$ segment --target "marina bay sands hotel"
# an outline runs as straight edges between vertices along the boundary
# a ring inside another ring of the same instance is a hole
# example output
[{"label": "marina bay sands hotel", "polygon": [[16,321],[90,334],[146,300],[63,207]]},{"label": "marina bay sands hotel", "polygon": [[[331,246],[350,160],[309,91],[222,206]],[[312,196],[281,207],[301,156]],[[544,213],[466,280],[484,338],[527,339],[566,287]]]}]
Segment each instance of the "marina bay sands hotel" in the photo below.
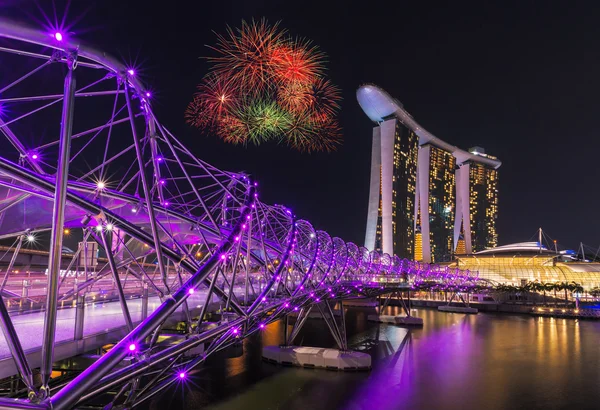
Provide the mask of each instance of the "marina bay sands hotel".
[{"label": "marina bay sands hotel", "polygon": [[501,162],[478,146],[464,151],[436,137],[420,126],[404,108],[402,104],[379,87],[368,84],[360,87],[357,92],[358,102],[369,118],[377,124],[373,130],[371,176],[365,247],[408,258],[426,262],[441,262],[448,259],[453,254],[468,254],[497,246],[496,220],[498,213],[498,172]]}]

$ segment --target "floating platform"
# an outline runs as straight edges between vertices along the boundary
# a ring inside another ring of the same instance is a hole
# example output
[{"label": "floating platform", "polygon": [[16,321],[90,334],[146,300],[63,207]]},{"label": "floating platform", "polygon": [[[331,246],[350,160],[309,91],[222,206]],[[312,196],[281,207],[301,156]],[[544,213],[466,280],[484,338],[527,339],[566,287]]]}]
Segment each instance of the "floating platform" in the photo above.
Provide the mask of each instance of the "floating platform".
[{"label": "floating platform", "polygon": [[418,326],[423,326],[423,319],[418,317],[410,316],[402,316],[382,315],[372,314],[367,317],[368,321],[393,324],[397,325]]},{"label": "floating platform", "polygon": [[262,356],[267,362],[290,366],[309,368],[318,368],[330,370],[352,371],[365,370],[371,369],[371,356],[365,353],[353,351],[342,352],[342,350],[314,347],[284,346],[264,346]]},{"label": "floating platform", "polygon": [[459,313],[476,314],[478,313],[478,309],[470,307],[453,306],[449,306],[445,305],[446,306],[438,306],[438,310],[440,311],[447,312]]}]

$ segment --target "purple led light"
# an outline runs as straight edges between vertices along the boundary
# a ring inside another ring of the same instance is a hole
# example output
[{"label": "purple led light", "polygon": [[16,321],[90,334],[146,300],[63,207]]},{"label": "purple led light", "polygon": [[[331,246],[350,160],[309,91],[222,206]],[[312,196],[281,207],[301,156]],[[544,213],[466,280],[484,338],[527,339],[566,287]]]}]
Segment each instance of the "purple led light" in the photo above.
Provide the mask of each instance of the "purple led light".
[{"label": "purple led light", "polygon": [[298,311],[298,307],[294,307],[294,311]]},{"label": "purple led light", "polygon": [[165,184],[165,180],[163,179],[162,179],[159,181],[161,185],[164,185]]},{"label": "purple led light", "polygon": [[184,379],[186,378],[186,373],[184,372],[180,372],[178,375],[179,379],[183,380]]},{"label": "purple led light", "polygon": [[147,98],[150,98],[151,97],[151,93],[150,92],[146,92],[146,94],[145,94]]},{"label": "purple led light", "polygon": [[135,71],[132,69],[128,69],[127,71],[129,75],[133,76],[135,75]]},{"label": "purple led light", "polygon": [[163,161],[163,157],[158,157],[157,160],[157,162],[162,162]]},{"label": "purple led light", "polygon": [[192,295],[193,293],[194,295],[194,288],[190,288],[188,291],[188,294]]},{"label": "purple led light", "polygon": [[136,344],[132,343],[128,346],[128,350],[131,352],[134,352],[137,348]]},{"label": "purple led light", "polygon": [[263,323],[262,322],[259,326],[260,329],[264,329],[265,328],[265,324]]},{"label": "purple led light", "polygon": [[225,260],[226,258],[226,254],[221,254],[220,258],[221,260]]},{"label": "purple led light", "polygon": [[234,328],[232,331],[233,334],[237,335],[239,331],[237,328]]},{"label": "purple led light", "polygon": [[38,154],[34,153],[34,155],[33,153],[31,157],[33,160],[37,160],[39,158]]},{"label": "purple led light", "polygon": [[54,37],[57,41],[61,42],[63,39],[63,34],[60,32],[56,32],[55,34],[54,32]]}]

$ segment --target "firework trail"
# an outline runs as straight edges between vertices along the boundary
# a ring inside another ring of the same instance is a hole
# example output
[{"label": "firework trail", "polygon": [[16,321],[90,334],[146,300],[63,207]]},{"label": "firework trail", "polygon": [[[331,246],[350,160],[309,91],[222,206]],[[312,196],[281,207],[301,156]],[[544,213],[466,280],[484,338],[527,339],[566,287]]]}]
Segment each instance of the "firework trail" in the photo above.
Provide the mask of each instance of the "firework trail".
[{"label": "firework trail", "polygon": [[189,105],[185,114],[188,123],[209,133],[213,133],[226,142],[236,144],[258,144],[269,141],[277,141],[303,152],[335,150],[341,142],[341,130],[336,119],[341,97],[339,89],[324,77],[325,55],[308,41],[291,38],[278,24],[270,25],[264,19],[258,22],[243,23],[239,29],[227,28],[225,35],[217,35],[217,45],[210,47],[217,55],[208,58],[211,68],[198,87],[198,91]]}]

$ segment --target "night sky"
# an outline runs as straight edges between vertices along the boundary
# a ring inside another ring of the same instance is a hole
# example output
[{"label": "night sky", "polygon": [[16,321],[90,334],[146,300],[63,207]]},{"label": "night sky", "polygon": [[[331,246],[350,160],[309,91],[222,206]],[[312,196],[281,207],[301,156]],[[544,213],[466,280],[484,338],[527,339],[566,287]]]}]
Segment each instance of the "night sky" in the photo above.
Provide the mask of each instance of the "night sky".
[{"label": "night sky", "polygon": [[[376,83],[402,102],[418,122],[441,139],[465,149],[478,144],[504,162],[499,171],[499,214],[498,227],[500,244],[529,240],[540,226],[564,247],[575,248],[581,241],[593,247],[598,247],[600,193],[598,189],[600,88],[600,8],[576,6],[593,2],[500,2],[495,6],[479,3],[390,2],[276,1],[102,1],[73,1],[67,13],[67,22],[77,21],[71,30],[79,37],[128,62],[138,62],[143,80],[155,90],[155,110],[161,120],[199,157],[219,167],[253,174],[259,181],[263,201],[289,205],[300,218],[308,219],[318,228],[362,245],[366,220],[372,123],[358,106],[354,91],[364,82]],[[224,32],[226,25],[239,26],[242,19],[262,18],[281,23],[293,35],[309,38],[328,55],[329,78],[342,89],[344,99],[340,116],[345,144],[334,154],[299,154],[282,145],[270,144],[246,147],[227,145],[186,125],[182,114],[208,67],[202,57],[212,54],[205,45],[215,43],[214,31]],[[4,0],[2,13],[39,25],[43,21],[41,10],[52,16],[52,3],[48,1]],[[66,3],[55,1],[58,14],[62,16]]]}]

